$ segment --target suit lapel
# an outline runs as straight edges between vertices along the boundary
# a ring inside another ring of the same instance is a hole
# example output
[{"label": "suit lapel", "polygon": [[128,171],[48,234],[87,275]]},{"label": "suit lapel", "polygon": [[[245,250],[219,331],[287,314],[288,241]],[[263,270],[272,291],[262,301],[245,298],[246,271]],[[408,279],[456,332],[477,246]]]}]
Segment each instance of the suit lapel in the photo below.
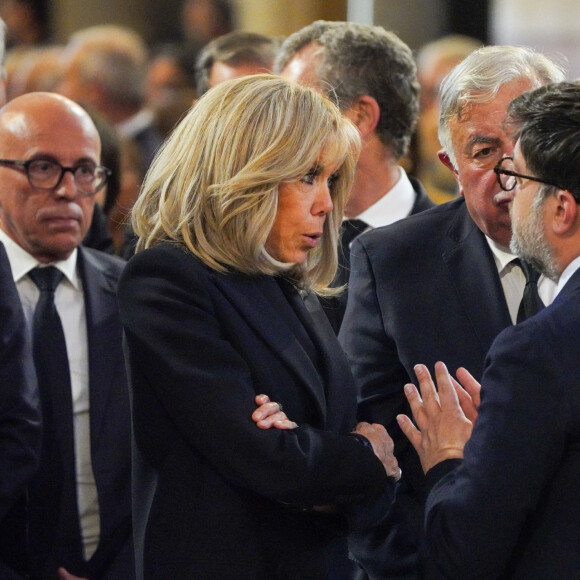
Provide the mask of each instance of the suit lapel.
[{"label": "suit lapel", "polygon": [[489,346],[500,331],[512,324],[504,294],[493,257],[483,234],[469,216],[466,206],[463,204],[450,226],[443,247],[442,257],[448,268],[452,284],[456,289],[458,297],[484,352],[488,350]]},{"label": "suit lapel", "polygon": [[79,247],[79,270],[82,280],[85,302],[89,363],[89,382],[91,445],[95,450],[104,425],[105,412],[111,386],[115,380],[113,373],[119,369],[118,358],[121,354],[120,339],[114,339],[120,332],[116,294],[116,278],[108,273],[105,266],[98,261],[89,252]]},{"label": "suit lapel", "polygon": [[216,285],[246,321],[262,339],[267,346],[278,356],[297,378],[306,390],[311,392],[323,421],[326,421],[326,399],[323,382],[300,340],[278,312],[278,308],[290,308],[275,279],[267,276],[255,276],[231,275],[227,276],[215,275],[213,278]]}]

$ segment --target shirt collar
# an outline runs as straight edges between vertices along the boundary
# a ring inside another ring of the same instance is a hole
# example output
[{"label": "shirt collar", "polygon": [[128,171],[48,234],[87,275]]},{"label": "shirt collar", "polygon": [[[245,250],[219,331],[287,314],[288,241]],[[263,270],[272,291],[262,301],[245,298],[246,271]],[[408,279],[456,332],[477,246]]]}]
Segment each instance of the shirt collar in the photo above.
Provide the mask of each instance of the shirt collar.
[{"label": "shirt collar", "polygon": [[580,267],[580,256],[572,261],[565,269],[560,277],[558,281],[555,295],[557,296],[564,286],[569,280],[572,276]]},{"label": "shirt collar", "polygon": [[[4,231],[0,229],[0,240],[4,244],[11,268],[14,281],[17,283],[33,269],[38,266],[47,264],[42,264],[9,237]],[[48,264],[53,266],[60,270],[75,289],[80,290],[80,284],[76,266],[78,249],[76,247],[71,255],[66,259]]]},{"label": "shirt collar", "polygon": [[507,266],[517,257],[509,251],[509,249],[497,243],[486,235],[485,237],[494,257],[495,262],[499,273],[501,274],[506,266]]},{"label": "shirt collar", "polygon": [[411,213],[415,200],[415,191],[406,173],[402,167],[398,167],[400,176],[395,186],[384,195],[376,202],[356,217],[374,228],[388,225],[406,217]]}]

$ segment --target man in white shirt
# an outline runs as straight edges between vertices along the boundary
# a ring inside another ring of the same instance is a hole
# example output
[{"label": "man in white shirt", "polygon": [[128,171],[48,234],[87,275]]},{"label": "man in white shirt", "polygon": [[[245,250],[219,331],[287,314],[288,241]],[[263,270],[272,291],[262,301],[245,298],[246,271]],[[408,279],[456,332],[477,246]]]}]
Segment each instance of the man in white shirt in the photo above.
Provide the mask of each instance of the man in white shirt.
[{"label": "man in white shirt", "polygon": [[[527,90],[564,78],[561,70],[547,58],[528,48],[490,46],[477,50],[454,68],[442,83],[439,137],[444,149],[438,154],[456,178],[461,192],[460,198],[359,237],[353,244],[349,299],[339,339],[345,350],[360,391],[359,420],[384,424],[395,441],[395,452],[403,473],[395,506],[376,533],[382,540],[368,538],[353,548],[378,577],[409,580],[426,577],[418,559],[422,535],[425,480],[418,457],[398,427],[395,417],[407,409],[403,386],[414,377],[414,365],[421,362],[431,368],[438,359],[446,362],[452,372],[463,365],[479,380],[489,346],[500,331],[516,322],[526,282],[522,268],[511,262],[517,257],[510,253],[511,223],[508,208],[514,193],[502,190],[493,169],[503,157],[512,155],[514,140],[503,123],[509,102]],[[539,294],[545,305],[551,302],[555,287],[544,275],[537,284]]]},{"label": "man in white shirt", "polygon": [[557,284],[557,295],[552,305],[518,325],[506,328],[495,340],[489,352],[480,386],[464,372],[460,375],[475,404],[463,401],[468,420],[462,411],[447,370],[440,361],[435,367],[439,392],[438,398],[426,368],[419,364],[416,371],[424,401],[420,401],[416,387],[409,385],[405,389],[420,433],[406,416],[398,416],[398,423],[419,453],[427,484],[425,528],[430,557],[444,578],[523,578],[530,580],[576,577],[580,568],[580,554],[577,548],[580,538],[580,502],[576,491],[580,473],[580,358],[578,352],[580,313],[580,83],[556,83],[522,95],[510,104],[508,119],[518,138],[512,158],[503,160],[497,169],[502,189],[513,192],[511,250]]},{"label": "man in white shirt", "polygon": [[[348,22],[317,21],[288,37],[284,42],[275,63],[275,71],[287,78],[321,91],[338,105],[345,116],[352,120],[361,134],[363,147],[357,164],[353,190],[346,206],[342,248],[339,249],[339,269],[333,285],[339,286],[348,283],[350,245],[355,234],[392,223],[434,205],[419,182],[408,176],[398,162],[406,154],[417,122],[419,109],[419,86],[416,75],[416,66],[410,48],[394,34],[378,26],[370,26]],[[338,333],[348,298],[346,292],[337,299],[323,301],[323,306],[334,329]],[[358,220],[352,234],[348,234],[350,220]]]},{"label": "man in white shirt", "polygon": [[[54,578],[59,570],[62,578],[85,577],[91,580],[134,577],[131,535],[130,470],[130,414],[116,297],[116,283],[124,264],[120,259],[80,246],[91,222],[95,193],[107,182],[108,170],[100,166],[100,140],[94,124],[83,109],[64,97],[49,93],[31,93],[13,100],[0,111],[0,240],[4,243],[30,334],[34,337],[34,353],[43,412],[43,447],[39,471],[29,488],[30,514],[28,522],[31,578]],[[63,374],[55,379],[60,390],[57,401],[39,364],[37,344],[57,342],[55,336],[39,336],[35,315],[43,288],[33,281],[37,271],[57,270],[59,282],[52,295],[64,334],[65,364]],[[49,483],[54,464],[60,465],[55,487],[62,486],[53,496]],[[69,480],[71,492],[67,498],[65,490]],[[71,401],[64,409],[61,400]]]}]

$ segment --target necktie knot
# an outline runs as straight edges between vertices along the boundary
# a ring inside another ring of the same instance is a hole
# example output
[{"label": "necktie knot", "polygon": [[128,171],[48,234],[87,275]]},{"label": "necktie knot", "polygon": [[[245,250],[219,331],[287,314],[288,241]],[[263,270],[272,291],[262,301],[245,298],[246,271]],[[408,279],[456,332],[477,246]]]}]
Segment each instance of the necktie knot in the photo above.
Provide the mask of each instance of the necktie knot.
[{"label": "necktie knot", "polygon": [[56,268],[52,266],[43,268],[37,267],[30,271],[28,274],[31,279],[42,293],[44,291],[54,292],[64,276],[64,274]]},{"label": "necktie knot", "polygon": [[523,272],[526,280],[526,284],[531,284],[529,283],[537,284],[540,276],[540,272],[535,268],[528,263],[520,259],[519,265]]}]

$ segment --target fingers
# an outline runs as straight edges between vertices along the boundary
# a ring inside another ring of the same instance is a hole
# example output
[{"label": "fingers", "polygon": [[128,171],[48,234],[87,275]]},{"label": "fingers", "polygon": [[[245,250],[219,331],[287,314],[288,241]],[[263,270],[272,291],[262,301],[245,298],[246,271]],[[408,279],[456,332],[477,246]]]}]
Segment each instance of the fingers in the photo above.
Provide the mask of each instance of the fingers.
[{"label": "fingers", "polygon": [[439,398],[438,394],[430,374],[426,366],[418,363],[414,368],[420,388],[421,396],[423,401],[423,405],[428,414],[438,411],[440,407]]},{"label": "fingers", "polygon": [[278,402],[272,402],[267,395],[261,395],[256,396],[255,400],[259,407],[253,412],[251,417],[258,427],[262,429],[269,429],[273,427],[278,429],[285,430],[297,428],[298,425],[294,422],[289,420],[287,416],[282,410],[282,405]]},{"label": "fingers", "polygon": [[259,421],[256,424],[259,428],[264,429],[269,429],[273,427],[277,429],[283,430],[287,430],[297,428],[298,425],[294,422],[289,420],[284,412],[278,412]]},{"label": "fingers", "polygon": [[421,442],[422,438],[421,432],[417,429],[409,417],[402,414],[397,416],[397,421],[399,426],[404,434],[415,449],[418,452],[421,446]]},{"label": "fingers", "polygon": [[459,399],[455,388],[453,384],[453,380],[447,369],[446,365],[440,361],[435,364],[435,373],[440,402],[441,407],[448,406],[452,408],[459,408]]},{"label": "fingers", "polygon": [[476,410],[478,409],[480,402],[480,397],[481,385],[465,368],[461,367],[457,371],[457,377],[463,387],[471,397]]}]

